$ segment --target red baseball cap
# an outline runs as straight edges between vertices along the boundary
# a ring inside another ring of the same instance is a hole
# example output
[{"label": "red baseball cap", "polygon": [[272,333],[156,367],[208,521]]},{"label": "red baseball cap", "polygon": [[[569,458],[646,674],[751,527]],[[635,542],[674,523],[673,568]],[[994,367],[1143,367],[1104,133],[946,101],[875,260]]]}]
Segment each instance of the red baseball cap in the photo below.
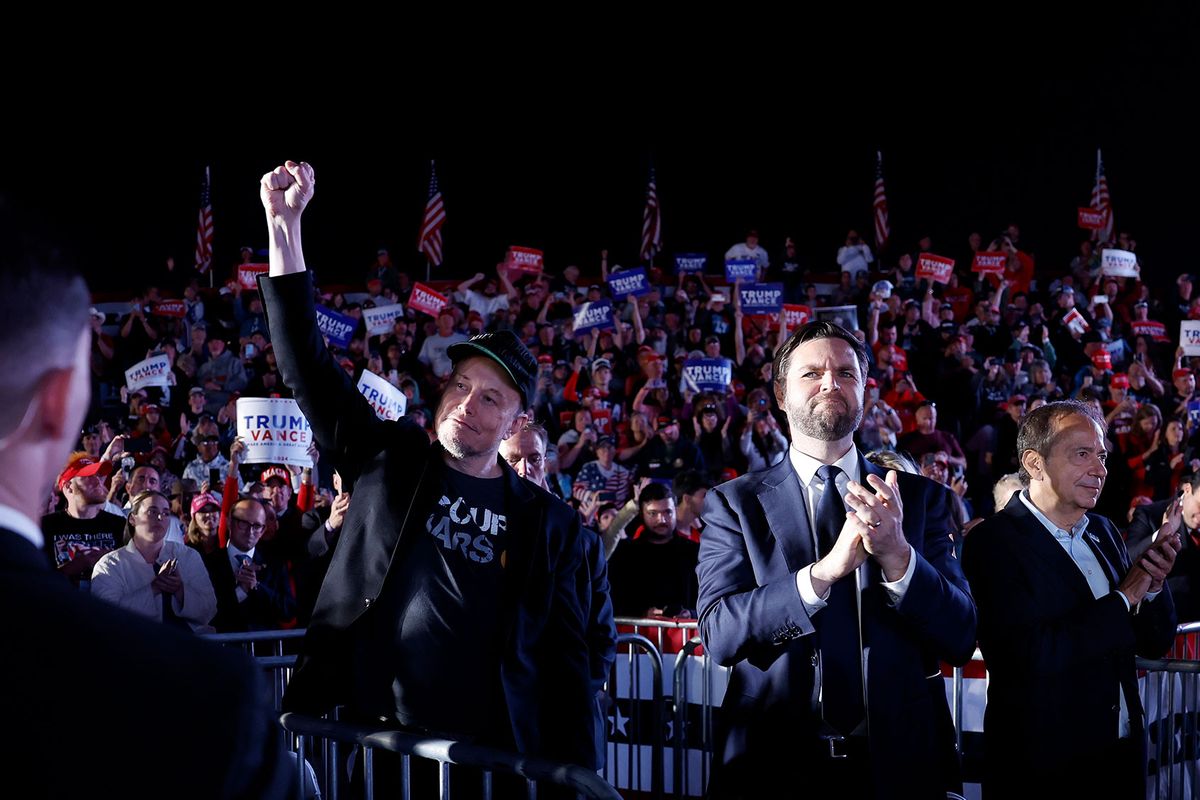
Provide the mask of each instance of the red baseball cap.
[{"label": "red baseball cap", "polygon": [[1095,368],[1102,370],[1111,369],[1112,365],[1111,356],[1109,352],[1105,349],[1099,349],[1092,355],[1092,361]]},{"label": "red baseball cap", "polygon": [[1130,384],[1127,373],[1114,373],[1110,380],[1110,388],[1128,388]]},{"label": "red baseball cap", "polygon": [[291,482],[291,474],[285,469],[278,466],[270,466],[262,471],[260,478],[260,482],[265,485],[270,478],[280,478],[290,486]]},{"label": "red baseball cap", "polygon": [[1172,375],[1172,379],[1181,377],[1185,377],[1193,374],[1190,369],[1182,368],[1178,368],[1173,371]]},{"label": "red baseball cap", "polygon": [[107,460],[95,460],[84,454],[79,454],[71,458],[66,466],[59,476],[56,483],[57,491],[61,492],[66,483],[76,477],[107,476],[113,472],[113,464]]}]

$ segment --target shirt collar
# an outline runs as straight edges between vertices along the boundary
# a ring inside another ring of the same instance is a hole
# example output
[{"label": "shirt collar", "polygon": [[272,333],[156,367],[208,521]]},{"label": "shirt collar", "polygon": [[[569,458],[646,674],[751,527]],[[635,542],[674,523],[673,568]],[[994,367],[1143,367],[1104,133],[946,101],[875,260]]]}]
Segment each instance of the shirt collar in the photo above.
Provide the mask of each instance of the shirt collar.
[{"label": "shirt collar", "polygon": [[1056,535],[1063,533],[1073,539],[1085,531],[1088,525],[1088,519],[1086,513],[1068,530],[1064,530],[1053,522],[1040,510],[1034,505],[1028,494],[1028,490],[1024,489],[1019,494],[1020,500],[1051,534]]},{"label": "shirt collar", "polygon": [[[825,463],[800,451],[794,445],[789,448],[789,455],[792,465],[804,486],[811,484],[816,472]],[[851,446],[844,455],[831,464],[845,472],[849,480],[860,482],[859,460],[857,447]]]},{"label": "shirt collar", "polygon": [[251,549],[250,551],[242,551],[232,544],[232,540],[227,544],[227,549],[231,559],[235,561],[239,555],[245,555],[253,560],[255,553],[256,547]]},{"label": "shirt collar", "polygon": [[10,530],[26,539],[38,549],[42,549],[44,545],[44,538],[39,525],[23,513],[10,506],[0,504],[0,528]]}]

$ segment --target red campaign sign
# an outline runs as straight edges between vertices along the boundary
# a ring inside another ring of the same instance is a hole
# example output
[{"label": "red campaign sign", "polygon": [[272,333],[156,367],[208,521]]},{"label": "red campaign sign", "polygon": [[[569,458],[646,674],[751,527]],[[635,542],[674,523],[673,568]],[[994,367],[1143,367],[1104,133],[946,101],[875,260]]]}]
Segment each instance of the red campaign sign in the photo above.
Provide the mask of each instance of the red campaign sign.
[{"label": "red campaign sign", "polygon": [[919,258],[916,273],[916,279],[929,279],[941,283],[948,283],[955,263],[954,259],[930,254],[922,254]]},{"label": "red campaign sign", "polygon": [[1166,326],[1162,323],[1148,320],[1146,321],[1135,321],[1131,323],[1131,327],[1132,331],[1135,336],[1139,335],[1148,336],[1157,342],[1165,342],[1170,340],[1166,334]]},{"label": "red campaign sign", "polygon": [[1003,253],[989,252],[976,252],[972,264],[972,271],[981,274],[1003,274],[1005,270],[1007,262],[1007,254]]},{"label": "red campaign sign", "polygon": [[238,282],[244,289],[251,290],[256,290],[257,286],[256,277],[261,274],[267,274],[269,270],[269,264],[240,264],[238,267]]},{"label": "red campaign sign", "polygon": [[168,300],[154,304],[151,311],[152,315],[166,317],[183,318],[186,314],[186,307],[184,301],[178,300]]},{"label": "red campaign sign", "polygon": [[510,267],[527,272],[540,273],[543,269],[543,251],[526,247],[510,246],[506,260]]},{"label": "red campaign sign", "polygon": [[1083,229],[1096,230],[1103,228],[1105,225],[1107,213],[1102,210],[1088,207],[1079,207],[1077,220],[1078,226]]},{"label": "red campaign sign", "polygon": [[444,306],[448,304],[448,298],[418,281],[413,287],[407,306],[411,309],[435,317]]},{"label": "red campaign sign", "polygon": [[610,410],[606,409],[593,409],[591,412],[592,422],[598,435],[613,435],[612,424],[612,414]]},{"label": "red campaign sign", "polygon": [[811,308],[805,305],[791,304],[784,304],[783,308],[785,312],[785,320],[789,330],[793,329],[808,322],[812,316]]}]

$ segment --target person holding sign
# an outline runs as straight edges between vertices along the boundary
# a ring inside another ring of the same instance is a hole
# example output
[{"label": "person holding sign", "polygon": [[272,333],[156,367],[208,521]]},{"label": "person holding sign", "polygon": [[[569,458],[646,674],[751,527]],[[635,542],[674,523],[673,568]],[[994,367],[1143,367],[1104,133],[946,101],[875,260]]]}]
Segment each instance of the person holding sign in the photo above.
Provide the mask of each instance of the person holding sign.
[{"label": "person holding sign", "polygon": [[835,791],[845,797],[944,797],[947,790],[961,791],[952,725],[938,661],[965,664],[975,647],[975,609],[953,549],[950,491],[920,476],[881,470],[865,460],[852,441],[861,420],[868,356],[865,346],[850,332],[829,322],[812,322],[798,328],[775,355],[774,390],[790,424],[793,445],[777,465],[715,487],[706,496],[699,556],[699,630],[709,656],[732,671],[716,736],[710,797],[767,797],[779,794],[779,765],[787,765],[797,790],[816,796]]},{"label": "person holding sign", "polygon": [[270,277],[260,281],[280,370],[324,450],[331,451],[354,501],[349,507],[284,705],[284,709],[318,715],[344,703],[348,719],[446,735],[596,768],[600,757],[592,715],[598,684],[589,669],[594,655],[611,662],[616,653],[590,653],[586,629],[594,603],[579,515],[542,488],[524,480],[498,455],[501,442],[519,433],[527,421],[538,369],[535,359],[510,330],[451,343],[444,352],[451,366],[434,420],[438,441],[431,444],[425,431],[408,421],[383,421],[333,361],[315,328],[311,282],[300,243],[301,215],[314,190],[314,173],[308,165],[289,162],[264,176],[260,188],[270,240]]}]

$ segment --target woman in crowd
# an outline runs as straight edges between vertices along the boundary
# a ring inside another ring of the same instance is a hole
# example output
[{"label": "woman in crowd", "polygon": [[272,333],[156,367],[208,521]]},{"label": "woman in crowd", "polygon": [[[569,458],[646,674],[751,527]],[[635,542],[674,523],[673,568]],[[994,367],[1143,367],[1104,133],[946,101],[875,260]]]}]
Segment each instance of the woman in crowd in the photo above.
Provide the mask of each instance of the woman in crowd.
[{"label": "woman in crowd", "polygon": [[125,532],[126,545],[103,556],[94,567],[91,588],[93,595],[109,603],[150,618],[202,632],[208,629],[208,623],[216,613],[216,599],[207,571],[198,552],[185,545],[165,540],[170,512],[168,498],[158,491],[145,491],[136,495],[131,501]]},{"label": "woman in crowd", "polygon": [[186,544],[204,556],[219,548],[218,533],[221,511],[221,502],[211,491],[195,496],[191,504],[191,520],[185,535]]}]

